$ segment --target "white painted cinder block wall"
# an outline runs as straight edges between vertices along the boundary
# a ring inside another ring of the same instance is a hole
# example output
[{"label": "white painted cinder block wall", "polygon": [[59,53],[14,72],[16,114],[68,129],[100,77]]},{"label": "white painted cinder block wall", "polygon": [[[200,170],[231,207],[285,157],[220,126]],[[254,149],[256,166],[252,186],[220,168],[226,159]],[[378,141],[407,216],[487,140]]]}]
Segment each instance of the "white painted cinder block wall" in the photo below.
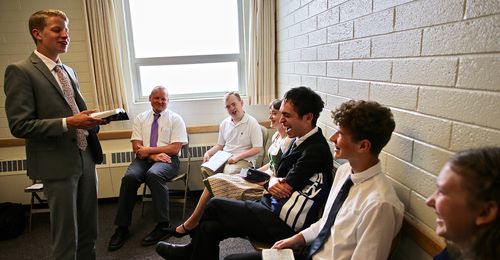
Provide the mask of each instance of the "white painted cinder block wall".
[{"label": "white painted cinder block wall", "polygon": [[[500,145],[500,1],[496,0],[325,0],[277,0],[277,13],[278,86],[281,94],[293,86],[303,85],[313,88],[322,96],[326,106],[319,122],[329,135],[334,127],[329,112],[348,99],[374,100],[392,108],[397,125],[391,141],[384,150],[381,157],[386,173],[392,180],[408,214],[432,231],[435,227],[433,210],[425,206],[425,199],[435,190],[435,179],[445,161],[458,150],[487,145]],[[405,259],[431,258],[413,244],[405,240]]]}]

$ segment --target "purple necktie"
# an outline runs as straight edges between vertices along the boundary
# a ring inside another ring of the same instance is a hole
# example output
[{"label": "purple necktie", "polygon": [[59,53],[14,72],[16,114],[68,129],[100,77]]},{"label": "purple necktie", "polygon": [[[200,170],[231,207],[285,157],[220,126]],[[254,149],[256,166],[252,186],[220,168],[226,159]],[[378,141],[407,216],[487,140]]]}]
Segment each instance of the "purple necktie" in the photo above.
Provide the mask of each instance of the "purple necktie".
[{"label": "purple necktie", "polygon": [[151,129],[150,140],[150,147],[155,147],[157,146],[158,134],[158,119],[160,116],[160,114],[156,114],[155,112],[154,117],[154,119],[152,123]]},{"label": "purple necktie", "polygon": [[[64,96],[72,111],[73,115],[78,114],[80,111],[78,107],[74,98],[75,94],[71,85],[69,78],[63,70],[61,65],[55,65],[54,69],[61,85],[63,92]],[[87,146],[87,141],[86,137],[88,134],[87,130],[81,129],[76,129],[77,137],[77,144],[80,150],[84,151]]]}]

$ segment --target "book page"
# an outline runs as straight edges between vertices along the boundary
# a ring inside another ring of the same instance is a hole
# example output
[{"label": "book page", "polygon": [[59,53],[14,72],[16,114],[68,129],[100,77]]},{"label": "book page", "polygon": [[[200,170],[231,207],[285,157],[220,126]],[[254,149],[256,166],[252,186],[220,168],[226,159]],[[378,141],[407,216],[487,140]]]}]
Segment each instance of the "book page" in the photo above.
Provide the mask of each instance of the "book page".
[{"label": "book page", "polygon": [[228,159],[232,157],[232,154],[221,150],[222,151],[218,151],[211,157],[210,157],[209,161],[206,162],[201,165],[202,166],[208,168],[214,172],[224,164]]},{"label": "book page", "polygon": [[290,249],[263,249],[262,252],[262,256],[263,260],[293,260],[295,259],[293,253],[294,252]]},{"label": "book page", "polygon": [[105,118],[109,116],[111,116],[117,114],[121,112],[125,112],[122,109],[118,108],[117,109],[107,110],[108,111],[96,112],[89,115],[92,117],[101,118]]},{"label": "book page", "polygon": [[89,115],[92,117],[93,117],[101,119],[105,119],[111,121],[129,120],[127,113],[121,108],[116,108],[118,109],[106,110],[108,111],[96,112]]}]

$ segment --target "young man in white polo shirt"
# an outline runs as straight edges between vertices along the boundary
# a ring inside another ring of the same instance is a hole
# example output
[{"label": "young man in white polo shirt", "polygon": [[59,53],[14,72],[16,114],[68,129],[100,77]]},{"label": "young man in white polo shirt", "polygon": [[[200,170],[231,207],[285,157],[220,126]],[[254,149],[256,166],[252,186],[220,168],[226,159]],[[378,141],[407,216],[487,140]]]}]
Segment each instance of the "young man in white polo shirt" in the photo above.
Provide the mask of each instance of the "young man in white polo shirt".
[{"label": "young man in white polo shirt", "polygon": [[222,150],[231,153],[232,157],[227,161],[222,172],[226,174],[233,174],[238,173],[243,168],[255,166],[257,157],[262,150],[263,140],[261,128],[257,120],[243,110],[243,101],[238,93],[234,92],[229,92],[224,96],[225,108],[230,116],[222,121],[219,127],[219,135],[217,144],[215,145],[204,154],[203,162],[207,161],[218,151]]}]

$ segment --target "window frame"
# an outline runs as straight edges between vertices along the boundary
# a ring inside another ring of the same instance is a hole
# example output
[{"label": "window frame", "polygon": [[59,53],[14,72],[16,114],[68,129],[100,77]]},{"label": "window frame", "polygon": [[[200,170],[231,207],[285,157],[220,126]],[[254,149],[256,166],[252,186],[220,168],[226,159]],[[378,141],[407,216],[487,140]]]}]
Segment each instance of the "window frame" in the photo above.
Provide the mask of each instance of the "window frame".
[{"label": "window frame", "polygon": [[[236,62],[238,67],[238,91],[242,96],[246,96],[246,81],[245,58],[245,38],[243,6],[242,0],[237,0],[238,16],[239,42],[239,53],[204,55],[178,56],[170,57],[160,57],[136,58],[133,37],[129,0],[125,0],[123,5],[124,13],[124,18],[126,35],[125,40],[128,47],[128,62],[131,69],[133,96],[135,102],[148,102],[148,96],[142,96],[142,91],[140,69],[141,66],[175,65],[188,64],[219,63],[222,62]],[[170,100],[204,99],[211,98],[221,98],[227,91],[221,91],[219,92],[210,92],[183,94],[170,95]]]}]

